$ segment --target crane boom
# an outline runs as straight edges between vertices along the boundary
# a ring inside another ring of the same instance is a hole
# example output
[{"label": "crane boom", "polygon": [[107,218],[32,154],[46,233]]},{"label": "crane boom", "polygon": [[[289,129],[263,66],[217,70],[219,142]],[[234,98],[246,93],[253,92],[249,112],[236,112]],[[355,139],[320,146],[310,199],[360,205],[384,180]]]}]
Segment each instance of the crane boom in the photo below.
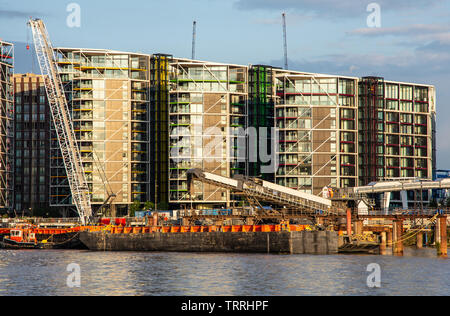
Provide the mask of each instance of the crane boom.
[{"label": "crane boom", "polygon": [[77,209],[77,211],[83,225],[89,222],[92,218],[92,210],[89,192],[81,159],[81,155],[77,144],[70,114],[61,79],[58,72],[58,67],[55,54],[48,35],[45,25],[41,19],[30,19],[29,24],[32,30],[36,53],[39,65],[44,79],[45,87],[55,128],[63,159],[72,196],[72,200]]},{"label": "crane boom", "polygon": [[192,45],[192,60],[195,60],[195,56],[196,42],[196,23],[198,22],[194,21],[193,22],[193,28]]},{"label": "crane boom", "polygon": [[284,50],[284,64],[286,71],[288,68],[288,60],[287,43],[287,38],[286,21],[286,14],[284,13],[282,14],[283,26],[283,32]]}]

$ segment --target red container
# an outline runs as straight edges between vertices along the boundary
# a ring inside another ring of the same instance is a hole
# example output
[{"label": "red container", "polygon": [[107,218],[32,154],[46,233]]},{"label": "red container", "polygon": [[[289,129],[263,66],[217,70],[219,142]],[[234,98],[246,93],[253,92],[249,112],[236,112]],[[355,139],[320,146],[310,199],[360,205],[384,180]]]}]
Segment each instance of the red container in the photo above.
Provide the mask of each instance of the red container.
[{"label": "red container", "polygon": [[111,223],[111,219],[107,218],[103,218],[100,220],[100,224],[105,225],[109,225]]},{"label": "red container", "polygon": [[116,218],[115,220],[115,224],[117,225],[126,226],[126,219],[124,218]]}]

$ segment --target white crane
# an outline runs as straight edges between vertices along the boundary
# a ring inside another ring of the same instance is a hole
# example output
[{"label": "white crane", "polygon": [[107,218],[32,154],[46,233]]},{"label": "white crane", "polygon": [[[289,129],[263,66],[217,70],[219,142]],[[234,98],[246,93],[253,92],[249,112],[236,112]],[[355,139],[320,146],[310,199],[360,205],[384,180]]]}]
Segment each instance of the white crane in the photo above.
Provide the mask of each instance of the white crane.
[{"label": "white crane", "polygon": [[77,144],[68,106],[63,87],[58,71],[57,60],[44,23],[39,19],[30,19],[28,23],[32,30],[33,37],[37,58],[44,80],[45,86],[55,128],[63,159],[72,196],[72,199],[77,209],[82,225],[85,225],[91,221],[92,217],[92,210],[89,191],[82,163],[79,149]]}]

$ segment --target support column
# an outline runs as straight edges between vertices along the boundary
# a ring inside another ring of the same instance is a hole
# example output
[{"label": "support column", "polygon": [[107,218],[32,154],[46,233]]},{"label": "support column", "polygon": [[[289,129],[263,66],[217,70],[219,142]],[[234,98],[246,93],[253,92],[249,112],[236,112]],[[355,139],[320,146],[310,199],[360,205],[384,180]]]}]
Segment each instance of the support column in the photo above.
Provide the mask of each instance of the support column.
[{"label": "support column", "polygon": [[351,209],[347,209],[347,234],[348,236],[352,236],[352,218]]},{"label": "support column", "polygon": [[434,243],[435,245],[440,244],[440,239],[441,237],[440,230],[439,217],[436,221],[434,233]]},{"label": "support column", "polygon": [[389,230],[387,233],[387,247],[392,248],[393,236],[393,230]]},{"label": "support column", "polygon": [[437,226],[439,226],[440,238],[440,243],[438,249],[438,255],[443,257],[447,257],[447,253],[448,249],[447,240],[448,236],[447,235],[447,216],[440,216],[437,221]]},{"label": "support column", "polygon": [[387,242],[387,233],[385,232],[381,232],[381,238],[380,249],[380,253],[381,255],[385,255],[386,254]]},{"label": "support column", "polygon": [[396,255],[403,255],[403,241],[401,240],[403,233],[403,220],[395,220],[393,224],[394,231],[393,232],[393,253]]},{"label": "support column", "polygon": [[354,231],[355,235],[362,235],[363,233],[363,221],[361,220],[355,220],[354,225]]},{"label": "support column", "polygon": [[417,249],[422,249],[423,247],[423,232],[419,232],[416,237],[416,245]]},{"label": "support column", "polygon": [[403,210],[407,210],[408,208],[408,200],[407,191],[401,191],[400,193],[401,197],[402,205]]},{"label": "support column", "polygon": [[391,192],[386,192],[385,194],[384,192],[383,207],[384,214],[388,214],[390,206],[391,194]]}]

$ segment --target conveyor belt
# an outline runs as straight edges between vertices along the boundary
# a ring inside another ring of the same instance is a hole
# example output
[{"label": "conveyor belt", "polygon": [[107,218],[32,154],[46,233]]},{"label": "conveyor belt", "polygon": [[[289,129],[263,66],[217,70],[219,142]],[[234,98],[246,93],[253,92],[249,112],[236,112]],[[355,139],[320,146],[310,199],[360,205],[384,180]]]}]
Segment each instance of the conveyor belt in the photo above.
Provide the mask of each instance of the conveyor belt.
[{"label": "conveyor belt", "polygon": [[276,204],[289,208],[298,209],[307,213],[315,213],[321,211],[330,214],[337,214],[341,211],[332,208],[332,204],[331,200],[305,193],[269,182],[254,178],[247,178],[242,176],[238,176],[232,179],[206,172],[200,169],[192,169],[187,172],[188,176],[189,187],[192,189],[192,181],[195,180],[210,184],[219,187],[232,190],[236,193],[241,193],[254,198],[260,201],[270,202]]}]

